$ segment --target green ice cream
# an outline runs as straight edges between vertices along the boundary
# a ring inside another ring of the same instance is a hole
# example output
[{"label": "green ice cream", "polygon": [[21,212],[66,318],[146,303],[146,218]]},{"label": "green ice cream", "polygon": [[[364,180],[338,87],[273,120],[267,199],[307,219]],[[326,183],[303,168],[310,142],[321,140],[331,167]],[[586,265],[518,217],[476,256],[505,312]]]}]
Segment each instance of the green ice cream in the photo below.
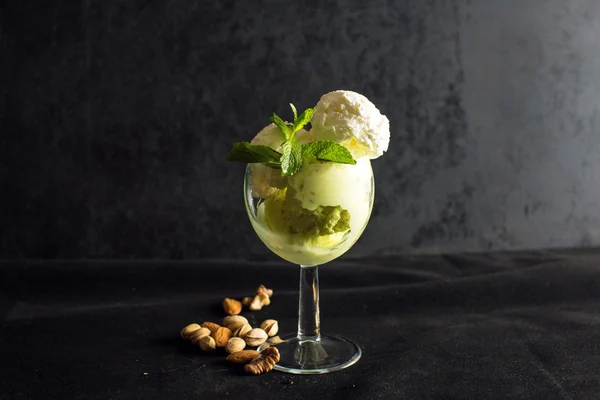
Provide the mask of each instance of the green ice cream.
[{"label": "green ice cream", "polygon": [[256,231],[263,242],[274,252],[288,261],[303,265],[315,265],[324,263],[338,257],[349,249],[359,237],[368,221],[372,205],[372,170],[368,159],[361,159],[354,165],[346,165],[331,163],[304,165],[300,171],[287,179],[287,187],[277,189],[258,206],[256,217],[251,219]]},{"label": "green ice cream", "polygon": [[301,202],[295,198],[294,189],[290,188],[281,190],[275,195],[269,198],[265,202],[265,222],[272,231],[280,233],[287,233],[291,235],[297,235],[297,239],[309,239],[315,236],[324,236],[347,231],[350,229],[350,215],[348,211],[343,209],[339,206],[325,206],[319,205],[312,210],[305,209],[301,206]]}]

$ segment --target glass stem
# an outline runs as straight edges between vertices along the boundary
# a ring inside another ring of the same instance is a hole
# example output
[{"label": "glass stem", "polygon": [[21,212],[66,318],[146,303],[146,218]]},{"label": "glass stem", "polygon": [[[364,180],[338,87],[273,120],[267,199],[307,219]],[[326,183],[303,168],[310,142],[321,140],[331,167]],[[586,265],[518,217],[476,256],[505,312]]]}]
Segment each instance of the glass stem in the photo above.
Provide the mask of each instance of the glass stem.
[{"label": "glass stem", "polygon": [[319,299],[319,291],[318,266],[301,266],[299,294],[299,305],[298,332],[297,336],[300,343],[307,341],[320,341],[320,322]]}]

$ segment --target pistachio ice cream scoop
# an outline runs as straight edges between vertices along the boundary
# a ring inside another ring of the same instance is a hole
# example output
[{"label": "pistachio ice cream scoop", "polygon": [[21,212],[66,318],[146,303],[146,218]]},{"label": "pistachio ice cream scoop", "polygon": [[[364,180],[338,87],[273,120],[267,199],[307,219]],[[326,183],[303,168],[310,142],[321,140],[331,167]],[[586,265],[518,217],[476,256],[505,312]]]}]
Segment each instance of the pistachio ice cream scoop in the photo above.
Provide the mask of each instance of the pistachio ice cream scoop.
[{"label": "pistachio ice cream scoop", "polygon": [[346,165],[330,163],[304,165],[302,169],[292,177],[288,178],[288,187],[277,192],[259,205],[256,217],[250,219],[258,235],[268,248],[281,257],[296,264],[307,265],[323,264],[338,257],[347,251],[358,239],[366,226],[372,210],[372,169],[368,159],[359,159],[356,165]]}]

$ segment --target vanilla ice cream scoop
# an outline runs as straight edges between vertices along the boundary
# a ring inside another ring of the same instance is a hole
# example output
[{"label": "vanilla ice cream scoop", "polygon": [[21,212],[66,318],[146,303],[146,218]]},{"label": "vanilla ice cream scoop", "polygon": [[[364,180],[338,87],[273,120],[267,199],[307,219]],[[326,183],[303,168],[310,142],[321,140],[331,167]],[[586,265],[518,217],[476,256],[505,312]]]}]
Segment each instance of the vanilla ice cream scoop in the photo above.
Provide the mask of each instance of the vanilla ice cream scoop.
[{"label": "vanilla ice cream scoop", "polygon": [[390,137],[389,122],[388,118],[380,113],[376,106],[364,96],[356,92],[339,90],[323,95],[315,107],[315,112],[311,122],[312,128],[310,132],[317,140],[332,140],[346,147],[355,158],[367,157],[373,159],[379,157],[388,149]]}]

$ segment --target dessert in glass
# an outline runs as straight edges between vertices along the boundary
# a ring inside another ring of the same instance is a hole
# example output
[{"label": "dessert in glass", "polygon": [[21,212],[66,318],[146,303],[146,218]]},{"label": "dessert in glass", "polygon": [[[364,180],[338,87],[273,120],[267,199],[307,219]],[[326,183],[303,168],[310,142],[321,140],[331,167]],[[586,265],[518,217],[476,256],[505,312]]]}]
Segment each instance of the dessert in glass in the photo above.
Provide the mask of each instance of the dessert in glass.
[{"label": "dessert in glass", "polygon": [[[229,155],[229,160],[248,162],[244,182],[245,204],[252,225],[258,236],[269,249],[282,258],[300,266],[300,281],[298,331],[267,340],[258,350],[274,345],[279,349],[281,359],[274,369],[286,372],[301,374],[317,374],[337,371],[356,363],[362,354],[359,346],[344,337],[333,335],[321,335],[320,327],[318,265],[324,264],[344,254],[358,239],[366,227],[372,210],[374,195],[374,181],[370,160],[381,156],[389,145],[389,121],[366,97],[354,92],[340,90],[323,95],[314,109],[308,109],[298,116],[293,104],[294,122],[286,122],[273,114],[272,123],[259,132],[250,143],[236,143]],[[312,127],[309,131],[303,129],[309,121]]]}]

